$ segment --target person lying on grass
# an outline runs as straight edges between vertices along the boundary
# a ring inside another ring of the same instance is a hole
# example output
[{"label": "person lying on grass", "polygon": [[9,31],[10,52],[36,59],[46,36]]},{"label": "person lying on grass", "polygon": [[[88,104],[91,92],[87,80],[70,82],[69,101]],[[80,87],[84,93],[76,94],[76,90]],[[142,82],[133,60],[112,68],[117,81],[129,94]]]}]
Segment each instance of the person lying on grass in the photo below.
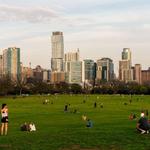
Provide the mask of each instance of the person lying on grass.
[{"label": "person lying on grass", "polygon": [[21,131],[30,131],[28,132],[36,131],[36,128],[34,123],[31,123],[29,124],[25,122],[25,123],[21,125]]},{"label": "person lying on grass", "polygon": [[137,124],[137,130],[142,134],[148,133],[146,134],[148,134],[150,129],[150,125],[147,118],[146,118],[144,113],[142,111],[141,116]]}]

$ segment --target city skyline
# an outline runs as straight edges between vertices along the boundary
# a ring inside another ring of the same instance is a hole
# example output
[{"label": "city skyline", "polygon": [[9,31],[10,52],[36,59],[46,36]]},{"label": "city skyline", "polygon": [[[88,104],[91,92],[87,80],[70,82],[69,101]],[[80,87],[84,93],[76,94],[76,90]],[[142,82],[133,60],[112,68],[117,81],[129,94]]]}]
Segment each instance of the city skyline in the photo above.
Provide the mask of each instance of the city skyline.
[{"label": "city skyline", "polygon": [[50,68],[51,48],[50,40],[51,33],[58,30],[64,32],[64,40],[65,52],[71,51],[78,48],[80,49],[80,53],[81,59],[94,59],[95,61],[103,57],[108,57],[114,60],[115,68],[115,72],[118,73],[118,63],[120,59],[120,55],[123,48],[127,47],[131,48],[133,59],[132,64],[141,63],[143,69],[147,69],[150,63],[149,58],[150,53],[149,51],[150,45],[149,45],[150,21],[148,17],[150,12],[149,11],[150,2],[146,0],[142,1],[136,0],[110,0],[100,1],[96,0],[92,1],[88,0],[74,1],[62,0],[61,2],[57,0],[47,0],[43,1],[39,0],[31,0],[30,3],[17,0],[12,1],[6,0],[5,2],[1,0],[0,9],[1,34],[0,38],[1,40],[0,49],[15,46],[21,48],[21,61],[27,66],[31,61],[33,67],[39,64],[45,68]]}]

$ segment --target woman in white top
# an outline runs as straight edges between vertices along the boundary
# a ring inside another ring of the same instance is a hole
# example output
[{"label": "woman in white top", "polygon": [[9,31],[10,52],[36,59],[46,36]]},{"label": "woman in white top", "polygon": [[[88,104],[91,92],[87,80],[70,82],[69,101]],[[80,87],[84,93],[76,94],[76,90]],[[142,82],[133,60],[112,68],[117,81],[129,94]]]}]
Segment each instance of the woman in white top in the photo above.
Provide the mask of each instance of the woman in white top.
[{"label": "woman in white top", "polygon": [[1,115],[2,116],[1,123],[2,123],[1,128],[1,135],[5,134],[6,135],[7,135],[8,129],[8,108],[6,104],[2,104]]}]

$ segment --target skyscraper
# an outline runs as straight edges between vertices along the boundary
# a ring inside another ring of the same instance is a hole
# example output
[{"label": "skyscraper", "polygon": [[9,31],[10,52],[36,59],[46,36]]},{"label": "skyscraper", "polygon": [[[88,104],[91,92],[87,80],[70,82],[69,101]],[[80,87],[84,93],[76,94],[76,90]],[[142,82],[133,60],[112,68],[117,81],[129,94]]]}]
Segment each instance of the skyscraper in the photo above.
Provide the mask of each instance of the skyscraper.
[{"label": "skyscraper", "polygon": [[66,82],[71,83],[75,83],[79,84],[82,83],[82,62],[80,61],[69,61],[71,62],[66,62],[65,70],[66,72],[66,77],[67,75],[66,79]]},{"label": "skyscraper", "polygon": [[122,54],[122,59],[123,60],[119,61],[119,78],[121,81],[128,82],[133,80],[133,76],[132,71],[133,73],[132,68],[132,63],[131,52],[130,48],[124,48]]},{"label": "skyscraper", "polygon": [[122,54],[122,60],[129,60],[131,63],[132,58],[131,57],[131,52],[130,48],[124,48]]},{"label": "skyscraper", "polygon": [[102,80],[109,81],[114,79],[114,67],[113,60],[109,58],[103,58],[98,60],[97,59],[97,64],[96,79],[98,80]]},{"label": "skyscraper", "polygon": [[20,59],[20,48],[12,47],[9,48],[4,50],[3,53],[3,72],[5,76],[9,75],[8,76],[12,78],[10,79],[17,81],[21,76],[21,68],[20,64],[21,66]]},{"label": "skyscraper", "polygon": [[63,71],[63,67],[64,53],[64,46],[63,33],[61,32],[53,32],[52,35],[51,39],[52,47],[52,51],[51,66],[52,72],[59,72]]},{"label": "skyscraper", "polygon": [[142,70],[141,72],[142,68],[140,64],[135,64],[135,67],[132,68],[134,68],[133,71],[133,80],[139,84],[141,84],[142,83],[141,78],[142,80]]},{"label": "skyscraper", "polygon": [[83,61],[83,82],[93,83],[91,84],[93,84],[95,80],[96,74],[96,65],[94,61],[90,59],[87,59]]},{"label": "skyscraper", "polygon": [[64,71],[65,69],[66,75],[66,82],[71,83],[75,83],[80,84],[82,81],[82,63],[83,62],[79,61],[79,51],[73,53],[69,53],[65,54]]},{"label": "skyscraper", "polygon": [[65,62],[70,61],[79,61],[79,50],[78,48],[77,52],[70,52],[65,54]]},{"label": "skyscraper", "polygon": [[150,83],[150,68],[147,70],[142,70],[142,84]]}]

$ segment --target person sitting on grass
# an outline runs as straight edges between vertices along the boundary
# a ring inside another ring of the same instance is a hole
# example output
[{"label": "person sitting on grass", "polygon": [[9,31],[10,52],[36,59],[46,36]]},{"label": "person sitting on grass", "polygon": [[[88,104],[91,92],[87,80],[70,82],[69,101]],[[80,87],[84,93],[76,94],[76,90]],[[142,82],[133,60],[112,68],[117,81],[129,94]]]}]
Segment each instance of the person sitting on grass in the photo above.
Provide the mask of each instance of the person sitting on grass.
[{"label": "person sitting on grass", "polygon": [[44,104],[48,104],[49,102],[48,98],[47,100],[46,98],[43,103]]},{"label": "person sitting on grass", "polygon": [[25,122],[25,123],[21,125],[20,129],[22,130],[20,131],[30,131],[30,129],[29,125]]},{"label": "person sitting on grass", "polygon": [[103,108],[104,107],[102,102],[100,105],[100,108]]},{"label": "person sitting on grass", "polygon": [[30,123],[29,126],[29,130],[30,132],[35,131],[36,131],[36,128],[34,123]]},{"label": "person sitting on grass", "polygon": [[141,134],[147,133],[148,134],[150,129],[150,125],[147,118],[146,118],[144,113],[142,111],[141,115],[141,118],[139,120],[137,124],[137,130],[140,131]]},{"label": "person sitting on grass", "polygon": [[93,126],[93,122],[89,119],[88,118],[86,127],[88,128],[92,128]]},{"label": "person sitting on grass", "polygon": [[82,120],[85,121],[87,120],[87,116],[86,115],[82,115]]}]

